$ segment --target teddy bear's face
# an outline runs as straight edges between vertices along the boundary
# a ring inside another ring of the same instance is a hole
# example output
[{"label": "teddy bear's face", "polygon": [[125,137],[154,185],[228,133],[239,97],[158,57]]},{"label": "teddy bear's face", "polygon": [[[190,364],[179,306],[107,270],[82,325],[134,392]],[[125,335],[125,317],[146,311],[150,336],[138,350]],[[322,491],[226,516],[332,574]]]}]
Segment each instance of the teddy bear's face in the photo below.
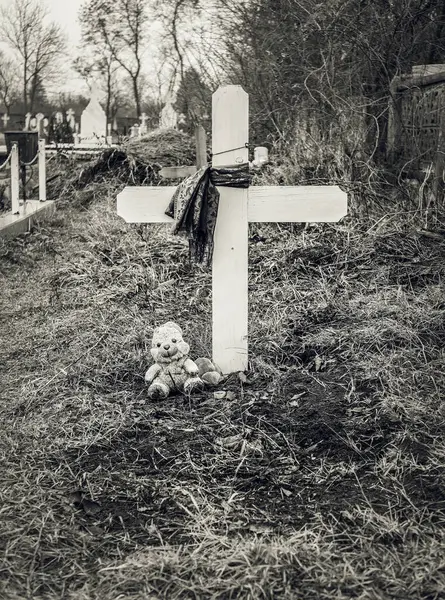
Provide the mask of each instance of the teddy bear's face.
[{"label": "teddy bear's face", "polygon": [[168,363],[179,359],[187,355],[190,349],[188,344],[183,341],[181,330],[171,326],[166,325],[157,328],[154,332],[152,342],[151,354],[155,362]]}]

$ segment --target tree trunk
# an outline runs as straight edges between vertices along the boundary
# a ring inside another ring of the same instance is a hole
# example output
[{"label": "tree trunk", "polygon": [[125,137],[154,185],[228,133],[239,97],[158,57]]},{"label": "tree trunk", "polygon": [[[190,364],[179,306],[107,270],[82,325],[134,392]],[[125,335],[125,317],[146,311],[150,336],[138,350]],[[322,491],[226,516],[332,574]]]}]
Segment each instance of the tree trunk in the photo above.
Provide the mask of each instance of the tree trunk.
[{"label": "tree trunk", "polygon": [[23,101],[25,115],[28,111],[28,107],[27,88],[27,67],[26,62],[24,66],[23,83]]},{"label": "tree trunk", "polygon": [[[107,94],[106,105],[107,127],[110,122],[111,122],[112,117],[110,113],[112,88],[112,78],[110,65],[108,65],[107,70]],[[107,130],[108,132],[108,127]]]},{"label": "tree trunk", "polygon": [[31,84],[29,92],[29,112],[33,111],[35,99],[37,88],[38,83],[36,75],[35,77],[34,75],[31,81]]},{"label": "tree trunk", "polygon": [[133,89],[133,91],[136,109],[138,119],[139,118],[141,114],[140,98],[138,82],[138,77],[137,75],[132,77]]}]

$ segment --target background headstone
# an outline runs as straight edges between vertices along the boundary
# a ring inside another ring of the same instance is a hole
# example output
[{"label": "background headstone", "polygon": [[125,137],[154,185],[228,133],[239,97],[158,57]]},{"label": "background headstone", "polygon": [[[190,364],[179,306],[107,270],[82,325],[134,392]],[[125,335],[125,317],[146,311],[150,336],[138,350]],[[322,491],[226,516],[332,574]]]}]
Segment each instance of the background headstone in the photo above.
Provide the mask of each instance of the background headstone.
[{"label": "background headstone", "polygon": [[140,117],[141,124],[139,130],[139,135],[144,135],[146,134],[148,130],[147,124],[148,116],[147,117],[146,113],[142,113]]},{"label": "background headstone", "polygon": [[160,128],[176,128],[178,120],[178,116],[172,105],[171,101],[169,99],[161,112],[160,124]]},{"label": "background headstone", "polygon": [[107,120],[105,111],[102,108],[99,102],[99,91],[93,87],[90,102],[81,114],[80,133],[82,143],[96,145],[105,142],[107,131]]},{"label": "background headstone", "polygon": [[75,124],[75,114],[74,110],[70,108],[66,113],[68,124],[69,122],[70,127],[74,130]]},{"label": "background headstone", "polygon": [[45,136],[44,131],[44,122],[45,118],[43,113],[37,113],[35,118],[36,120],[36,128],[38,132],[39,138],[43,138]]}]

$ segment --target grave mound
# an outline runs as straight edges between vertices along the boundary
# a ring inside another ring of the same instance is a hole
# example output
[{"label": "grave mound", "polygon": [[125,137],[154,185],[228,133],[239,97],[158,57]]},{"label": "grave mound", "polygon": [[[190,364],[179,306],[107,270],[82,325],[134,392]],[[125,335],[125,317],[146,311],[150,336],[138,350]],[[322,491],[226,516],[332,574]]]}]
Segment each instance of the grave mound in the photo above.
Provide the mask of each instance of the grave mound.
[{"label": "grave mound", "polygon": [[116,148],[107,148],[102,154],[86,163],[75,163],[63,156],[56,158],[53,163],[49,165],[48,194],[49,199],[61,199],[70,201],[78,192],[91,191],[94,185],[106,183],[108,191],[111,187],[118,191],[127,185],[169,185],[170,182],[163,180],[159,173],[163,166],[182,165],[194,165],[196,153],[194,138],[180,131],[172,129],[155,130],[134,140],[130,140]]},{"label": "grave mound", "polygon": [[128,154],[137,158],[147,164],[159,164],[162,166],[168,166],[172,165],[177,166],[195,164],[196,151],[194,138],[183,132],[173,129],[161,129],[149,133],[139,138],[131,138],[125,147]]}]

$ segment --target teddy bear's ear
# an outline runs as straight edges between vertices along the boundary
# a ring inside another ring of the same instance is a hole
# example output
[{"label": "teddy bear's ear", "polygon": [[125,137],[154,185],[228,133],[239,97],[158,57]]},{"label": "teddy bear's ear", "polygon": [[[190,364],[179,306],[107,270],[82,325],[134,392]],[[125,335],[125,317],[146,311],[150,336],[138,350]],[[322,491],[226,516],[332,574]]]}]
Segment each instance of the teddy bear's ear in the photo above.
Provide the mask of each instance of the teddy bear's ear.
[{"label": "teddy bear's ear", "polygon": [[163,327],[175,328],[179,333],[182,337],[182,330],[180,326],[174,322],[168,321],[170,322],[165,323]]}]

